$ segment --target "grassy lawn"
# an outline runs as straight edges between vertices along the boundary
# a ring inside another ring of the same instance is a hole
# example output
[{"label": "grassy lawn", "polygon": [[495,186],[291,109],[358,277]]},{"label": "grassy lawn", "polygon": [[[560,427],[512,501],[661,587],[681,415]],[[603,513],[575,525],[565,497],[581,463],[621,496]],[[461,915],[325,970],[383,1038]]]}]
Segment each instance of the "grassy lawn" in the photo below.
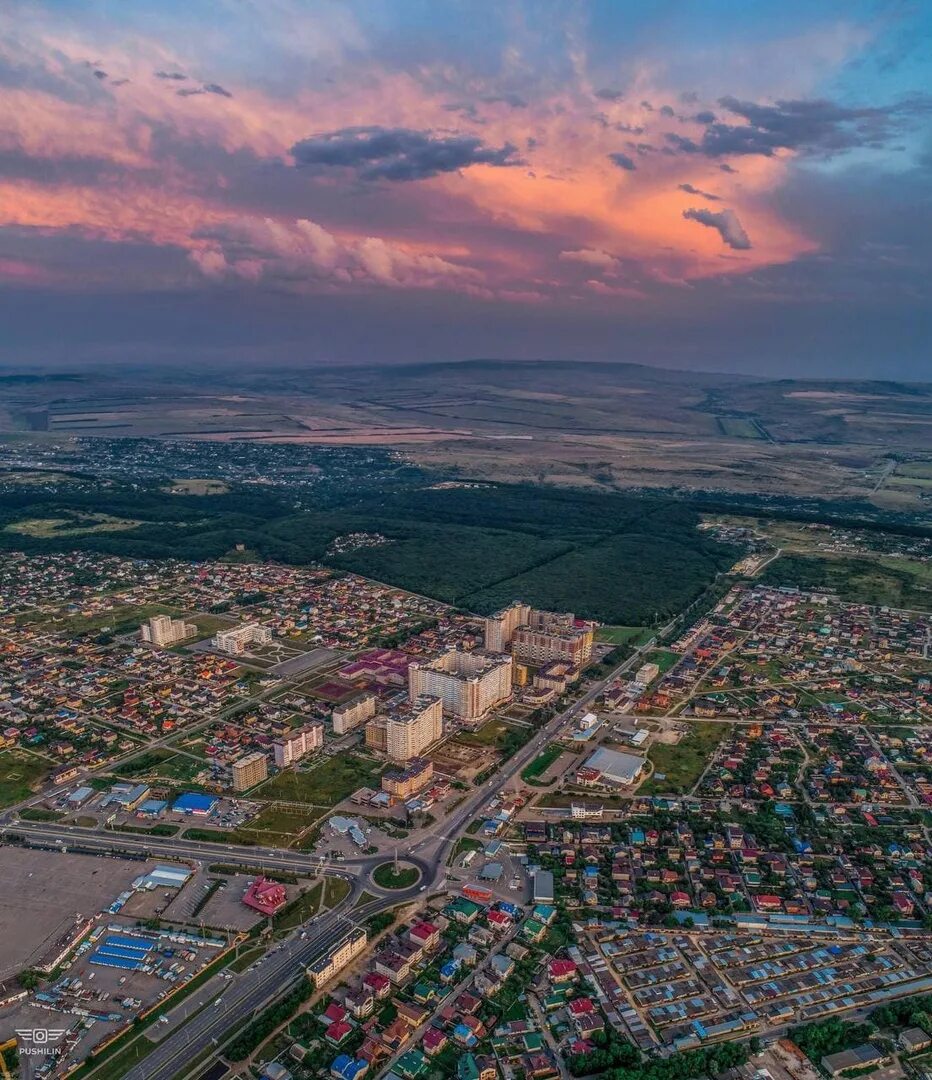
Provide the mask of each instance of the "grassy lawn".
[{"label": "grassy lawn", "polygon": [[331,909],[341,902],[349,894],[351,887],[350,883],[345,879],[337,877],[327,877],[324,883],[323,907],[327,909]]},{"label": "grassy lawn", "polygon": [[322,884],[317,884],[289,903],[273,918],[273,924],[276,930],[287,931],[295,928],[316,914],[321,906],[323,888]]},{"label": "grassy lawn", "polygon": [[259,798],[301,802],[323,806],[333,806],[363,786],[377,787],[381,769],[380,764],[370,759],[351,754],[345,754],[329,759],[308,771],[289,770],[280,773],[264,784],[254,795]]},{"label": "grassy lawn", "polygon": [[59,821],[65,816],[62,812],[46,809],[39,807],[27,807],[19,812],[19,817],[23,820],[45,822],[52,822]]},{"label": "grassy lawn", "polygon": [[92,1074],[95,1080],[121,1080],[132,1068],[146,1057],[154,1048],[154,1044],[147,1039],[144,1034],[132,1042],[109,1058],[96,1070]]},{"label": "grassy lawn", "polygon": [[250,967],[252,963],[262,955],[265,951],[264,946],[248,949],[229,965],[230,972],[240,973]]},{"label": "grassy lawn", "polygon": [[653,650],[643,659],[645,663],[653,663],[657,664],[660,670],[660,674],[663,674],[670,670],[681,658],[681,654],[669,650],[661,649]]},{"label": "grassy lawn", "polygon": [[107,827],[112,831],[135,834],[147,835],[159,837],[169,837],[178,833],[180,826],[176,824],[166,823],[162,823],[149,827],[128,825],[124,824],[117,824]]},{"label": "grassy lawn", "polygon": [[132,759],[121,764],[114,769],[114,773],[121,777],[135,779],[141,777],[165,778],[189,784],[206,766],[206,762],[165,748],[157,748],[145,752]]},{"label": "grassy lawn", "polygon": [[259,838],[236,830],[230,831],[195,828],[188,828],[183,834],[183,839],[199,842],[224,843],[245,846],[259,846]]},{"label": "grassy lawn", "polygon": [[42,783],[50,771],[50,765],[41,759],[17,750],[6,750],[0,753],[0,807],[15,804],[29,797]]},{"label": "grassy lawn", "polygon": [[[676,745],[654,744],[648,751],[648,756],[654,766],[654,775],[638,788],[638,794],[684,794],[689,792],[698,780],[711,754],[722,740],[731,733],[731,728],[729,724],[692,722],[687,735]],[[657,773],[666,775],[664,780],[657,779]]]},{"label": "grassy lawn", "polygon": [[238,829],[237,833],[245,835],[253,841],[280,847],[290,846],[297,838],[316,818],[316,814],[307,814],[288,811],[269,805],[252,821]]},{"label": "grassy lawn", "polygon": [[560,756],[563,752],[563,748],[558,744],[552,744],[530,762],[528,766],[521,772],[521,779],[527,782],[534,783]]},{"label": "grassy lawn", "polygon": [[39,623],[43,628],[59,633],[80,634],[106,629],[113,634],[123,634],[133,632],[145,621],[154,615],[167,614],[176,617],[181,614],[180,609],[157,603],[138,606],[126,605],[117,605],[104,612],[100,612],[89,615],[76,614],[63,616],[44,616]]},{"label": "grassy lawn", "polygon": [[867,557],[851,556],[838,557],[791,554],[785,554],[768,566],[761,579],[762,583],[777,585],[793,584],[803,588],[825,588],[837,593],[843,600],[878,605],[932,611],[932,567],[918,560],[898,559],[880,555]]},{"label": "grassy lawn", "polygon": [[494,719],[489,721],[475,732],[463,732],[457,735],[454,742],[468,746],[488,747],[500,750],[508,740],[516,734],[519,730],[499,720]]},{"label": "grassy lawn", "polygon": [[448,865],[452,865],[462,856],[471,850],[481,850],[483,846],[481,842],[471,837],[465,836],[458,839],[454,845],[447,862]]},{"label": "grassy lawn", "polygon": [[653,632],[649,627],[636,627],[612,625],[600,627],[596,632],[596,641],[616,645],[623,645],[627,644],[640,645],[651,637]]},{"label": "grassy lawn", "polygon": [[401,865],[396,873],[392,862],[388,862],[377,867],[372,875],[374,882],[383,888],[390,889],[405,889],[415,884],[419,877],[419,871],[415,868]]}]

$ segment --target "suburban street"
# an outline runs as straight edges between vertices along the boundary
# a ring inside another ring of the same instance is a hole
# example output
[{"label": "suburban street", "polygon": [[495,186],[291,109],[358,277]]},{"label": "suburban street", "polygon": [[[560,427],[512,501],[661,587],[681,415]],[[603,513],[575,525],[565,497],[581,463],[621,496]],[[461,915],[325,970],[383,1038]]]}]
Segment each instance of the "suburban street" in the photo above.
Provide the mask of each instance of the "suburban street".
[{"label": "suburban street", "polygon": [[[384,854],[334,861],[279,849],[263,849],[208,842],[127,834],[31,821],[3,822],[2,832],[24,835],[30,842],[63,849],[78,847],[106,856],[129,852],[153,858],[159,857],[240,864],[262,870],[341,877],[350,883],[350,893],[337,907],[298,928],[255,967],[237,976],[221,989],[213,1005],[204,1006],[194,1017],[168,1033],[148,1056],[127,1073],[126,1080],[173,1080],[181,1074],[184,1060],[198,1060],[212,1044],[219,1050],[232,1033],[248,1023],[261,1009],[289,991],[305,974],[306,967],[328,949],[346,929],[375,914],[445,885],[446,861],[452,846],[497,791],[503,791],[548,744],[601,694],[605,686],[620,673],[637,664],[652,642],[642,646],[604,678],[596,682],[531,737],[486,782],[458,806],[452,816],[417,833],[402,858],[421,872],[418,881],[407,890],[384,890],[372,880],[372,871],[387,860]],[[364,891],[374,899],[353,910]]]}]

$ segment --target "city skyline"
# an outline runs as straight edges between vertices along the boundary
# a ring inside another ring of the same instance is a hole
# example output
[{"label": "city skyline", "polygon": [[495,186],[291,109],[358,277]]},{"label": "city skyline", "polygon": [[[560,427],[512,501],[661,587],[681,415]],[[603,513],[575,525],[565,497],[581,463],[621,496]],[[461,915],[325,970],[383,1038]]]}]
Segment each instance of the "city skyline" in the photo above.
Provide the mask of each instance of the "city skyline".
[{"label": "city skyline", "polygon": [[0,160],[0,309],[7,329],[0,364],[46,363],[348,363],[473,357],[598,359],[766,374],[921,378],[926,370],[930,257],[927,200],[930,161],[927,43],[932,25],[930,9],[901,3],[679,4],[659,12],[629,3],[547,4],[278,3],[12,4],[0,17],[0,102],[6,114]]}]

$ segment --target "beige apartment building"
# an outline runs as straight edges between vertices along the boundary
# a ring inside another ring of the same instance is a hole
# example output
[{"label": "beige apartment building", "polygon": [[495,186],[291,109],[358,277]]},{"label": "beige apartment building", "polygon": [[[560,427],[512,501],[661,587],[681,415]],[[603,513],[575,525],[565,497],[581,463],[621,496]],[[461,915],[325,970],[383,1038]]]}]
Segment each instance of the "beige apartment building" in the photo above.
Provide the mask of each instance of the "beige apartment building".
[{"label": "beige apartment building", "polygon": [[284,768],[301,759],[308,754],[321,749],[324,741],[323,726],[319,721],[295,729],[282,737],[274,741],[273,746],[275,765],[280,768]]},{"label": "beige apartment building", "polygon": [[151,618],[140,626],[140,640],[161,647],[168,647],[197,634],[197,626],[182,619],[174,619],[165,615],[158,615]]},{"label": "beige apartment building", "polygon": [[374,693],[363,691],[342,704],[334,707],[332,711],[333,730],[335,735],[341,736],[356,728],[373,717],[377,710],[377,697]]},{"label": "beige apartment building", "polygon": [[469,652],[453,649],[431,662],[413,662],[408,668],[409,696],[412,701],[423,694],[441,698],[443,713],[470,725],[476,725],[494,708],[509,700],[512,694],[512,658],[506,655],[495,655],[479,650]]},{"label": "beige apartment building", "polygon": [[439,739],[443,732],[443,705],[439,697],[421,696],[389,713],[377,716],[366,724],[365,741],[367,746],[384,753],[394,761],[403,763],[417,757],[428,747]]},{"label": "beige apartment building", "polygon": [[247,790],[268,777],[268,761],[264,753],[254,752],[239,759],[231,764],[233,791],[240,792]]},{"label": "beige apartment building", "polygon": [[581,668],[591,660],[594,638],[594,624],[588,623],[577,625],[573,614],[540,611],[518,601],[485,620],[485,645],[487,650],[497,652],[511,652],[516,663],[536,666],[559,660]]},{"label": "beige apartment building", "polygon": [[306,968],[308,977],[318,990],[333,978],[357,956],[365,950],[368,940],[365,928],[353,927],[326,952],[325,955]]},{"label": "beige apartment building", "polygon": [[388,771],[381,777],[381,789],[389,794],[395,799],[406,799],[428,787],[432,782],[434,774],[434,763],[428,758],[415,758],[408,762],[405,768]]}]

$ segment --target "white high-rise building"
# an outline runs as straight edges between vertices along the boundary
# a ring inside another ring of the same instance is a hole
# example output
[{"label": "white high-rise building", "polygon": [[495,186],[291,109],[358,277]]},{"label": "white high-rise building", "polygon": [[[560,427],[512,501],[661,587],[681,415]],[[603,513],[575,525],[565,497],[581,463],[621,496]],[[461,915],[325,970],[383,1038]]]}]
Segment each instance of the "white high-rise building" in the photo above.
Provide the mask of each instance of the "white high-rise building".
[{"label": "white high-rise building", "polygon": [[212,641],[213,647],[219,651],[234,655],[242,655],[246,650],[247,645],[264,645],[272,642],[272,630],[258,623],[250,623],[228,630],[217,631]]},{"label": "white high-rise building", "polygon": [[166,615],[156,615],[140,626],[140,640],[162,647],[170,646],[197,634],[197,626],[182,619],[174,619]]},{"label": "white high-rise building", "polygon": [[453,649],[429,663],[412,662],[409,668],[409,697],[412,701],[423,695],[437,696],[443,701],[443,713],[474,726],[492,709],[509,700],[512,694],[512,660],[510,656],[491,654],[480,650],[468,651]]},{"label": "white high-rise building", "polygon": [[324,740],[323,735],[323,725],[317,721],[295,729],[274,741],[273,746],[275,765],[280,768],[285,768],[309,754],[322,748]]}]

